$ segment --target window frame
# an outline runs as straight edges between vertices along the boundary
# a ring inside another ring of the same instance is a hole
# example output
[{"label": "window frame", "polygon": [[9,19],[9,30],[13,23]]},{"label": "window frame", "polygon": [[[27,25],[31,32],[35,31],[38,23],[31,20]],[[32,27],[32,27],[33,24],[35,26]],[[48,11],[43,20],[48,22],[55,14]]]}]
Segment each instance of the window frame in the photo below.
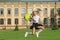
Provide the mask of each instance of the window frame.
[{"label": "window frame", "polygon": [[[15,24],[19,24],[19,19],[17,18],[15,18]],[[16,22],[16,20],[17,20],[17,21]]]},{"label": "window frame", "polygon": [[7,24],[11,24],[11,19],[9,19],[11,18],[7,19]]},{"label": "window frame", "polygon": [[43,13],[46,14],[47,14],[48,10],[48,8],[43,8]]},{"label": "window frame", "polygon": [[[26,14],[26,8],[21,8],[21,14]],[[23,13],[23,11],[24,11],[24,12]]]},{"label": "window frame", "polygon": [[1,15],[4,14],[4,8],[0,8],[0,13]]},{"label": "window frame", "polygon": [[9,14],[10,16],[11,12],[11,8],[7,8],[7,14]]},{"label": "window frame", "polygon": [[33,8],[28,8],[28,13],[32,13],[33,12]]},{"label": "window frame", "polygon": [[50,17],[53,18],[54,18],[54,11],[51,11],[55,9],[54,8],[50,8]]},{"label": "window frame", "polygon": [[4,19],[2,17],[0,20],[0,24],[3,25],[4,23]]},{"label": "window frame", "polygon": [[[18,8],[14,8],[14,12],[15,14],[19,14],[19,9]],[[17,12],[16,13],[16,11],[17,11]]]},{"label": "window frame", "polygon": [[48,25],[48,18],[44,18],[44,23],[42,24],[47,25]]}]

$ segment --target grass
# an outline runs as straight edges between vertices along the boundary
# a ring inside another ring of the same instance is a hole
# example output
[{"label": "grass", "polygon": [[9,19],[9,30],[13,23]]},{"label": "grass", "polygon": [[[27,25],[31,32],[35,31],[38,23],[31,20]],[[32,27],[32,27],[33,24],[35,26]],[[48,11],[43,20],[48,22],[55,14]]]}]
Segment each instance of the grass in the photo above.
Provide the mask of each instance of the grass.
[{"label": "grass", "polygon": [[32,31],[27,29],[23,29],[18,31],[8,30],[0,30],[0,40],[60,40],[60,30],[44,30],[44,31],[40,33],[39,38],[36,37],[36,35],[28,35],[27,39],[26,37],[25,39],[24,35],[26,31]]}]

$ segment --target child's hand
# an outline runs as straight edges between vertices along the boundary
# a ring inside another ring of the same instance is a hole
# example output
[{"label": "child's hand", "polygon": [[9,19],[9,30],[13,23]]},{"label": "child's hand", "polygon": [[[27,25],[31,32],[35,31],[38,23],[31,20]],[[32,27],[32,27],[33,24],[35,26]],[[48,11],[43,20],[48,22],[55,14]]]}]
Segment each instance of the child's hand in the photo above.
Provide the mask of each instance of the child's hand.
[{"label": "child's hand", "polygon": [[31,18],[32,19],[33,19],[32,15]]}]

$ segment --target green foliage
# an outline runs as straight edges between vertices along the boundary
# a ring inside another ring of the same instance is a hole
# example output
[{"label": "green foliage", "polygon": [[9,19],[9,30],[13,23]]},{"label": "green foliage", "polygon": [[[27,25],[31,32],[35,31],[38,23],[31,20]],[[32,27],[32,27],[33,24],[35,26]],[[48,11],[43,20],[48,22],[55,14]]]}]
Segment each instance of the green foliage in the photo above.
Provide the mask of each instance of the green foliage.
[{"label": "green foliage", "polygon": [[60,16],[60,9],[59,7],[57,11],[59,16]]},{"label": "green foliage", "polygon": [[14,31],[18,31],[19,29],[18,30],[18,25],[16,25]]},{"label": "green foliage", "polygon": [[52,26],[52,30],[57,30],[58,28],[57,23],[56,25],[56,21]]}]

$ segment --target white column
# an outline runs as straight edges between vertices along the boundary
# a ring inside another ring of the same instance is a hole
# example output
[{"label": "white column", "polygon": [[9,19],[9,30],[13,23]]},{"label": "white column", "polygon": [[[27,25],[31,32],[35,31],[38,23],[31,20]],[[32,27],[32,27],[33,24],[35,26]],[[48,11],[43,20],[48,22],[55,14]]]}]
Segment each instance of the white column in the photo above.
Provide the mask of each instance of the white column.
[{"label": "white column", "polygon": [[43,18],[44,20],[43,11],[43,5],[41,5],[41,11],[40,16],[41,24],[43,24]]},{"label": "white column", "polygon": [[12,21],[10,22],[12,22],[12,26],[14,26],[14,5],[12,5],[12,19],[11,17]]},{"label": "white column", "polygon": [[48,5],[48,14],[47,12],[48,20],[48,25],[50,25],[50,5]]},{"label": "white column", "polygon": [[19,5],[18,9],[19,7],[19,24],[20,26],[22,21],[21,16],[21,5]]},{"label": "white column", "polygon": [[3,5],[5,6],[4,9],[4,26],[7,26],[7,5]]}]

